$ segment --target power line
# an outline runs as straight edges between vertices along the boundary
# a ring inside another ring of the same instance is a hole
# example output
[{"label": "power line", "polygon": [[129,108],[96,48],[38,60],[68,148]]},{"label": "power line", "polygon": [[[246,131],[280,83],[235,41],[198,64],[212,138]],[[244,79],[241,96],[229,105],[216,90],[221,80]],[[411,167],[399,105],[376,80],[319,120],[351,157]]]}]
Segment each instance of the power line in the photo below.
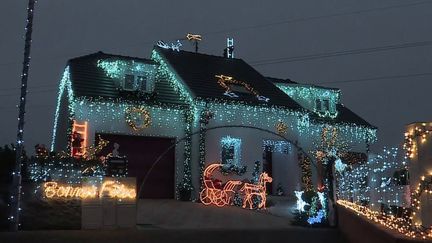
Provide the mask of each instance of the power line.
[{"label": "power line", "polygon": [[[253,25],[233,28],[209,32],[204,32],[203,35],[208,35],[226,33],[231,33],[229,32],[251,29],[263,28],[278,25],[289,24],[308,21],[315,20],[345,16],[360,14],[377,11],[382,11],[384,10],[401,8],[415,6],[432,3],[432,1],[422,1],[411,3],[402,4],[394,5],[383,7],[372,8],[360,10],[346,12],[342,12],[325,15],[314,16],[298,18],[294,18],[292,19],[264,24]],[[130,44],[122,45],[122,47],[129,46],[129,47],[141,45],[146,44],[154,44],[155,40],[149,41],[140,42],[136,44]],[[48,58],[44,58],[44,62],[51,61],[58,59],[63,59],[66,55],[64,56],[56,56]],[[0,66],[4,66],[15,65],[20,64],[20,62],[8,62],[6,63],[0,63]],[[183,38],[168,38],[169,41],[180,39]]]},{"label": "power line", "polygon": [[415,77],[419,77],[428,76],[432,75],[432,72],[427,72],[425,73],[406,74],[396,75],[380,76],[367,78],[355,79],[342,80],[334,81],[320,82],[315,84],[321,85],[319,84],[333,84],[337,83],[339,84],[358,83],[371,81],[382,80],[397,79]]},{"label": "power line", "polygon": [[260,60],[249,62],[253,66],[258,66],[274,64],[312,60],[341,56],[350,55],[354,55],[370,53],[377,52],[387,51],[399,49],[419,47],[428,46],[432,46],[432,41],[421,41],[419,42],[415,42],[395,44],[391,45],[381,46],[366,48],[346,50],[337,51],[333,52],[327,52],[297,56],[269,59]]},{"label": "power line", "polygon": [[228,29],[218,31],[203,33],[206,35],[223,33],[249,29],[263,28],[278,25],[288,24],[313,20],[317,20],[327,18],[346,16],[360,14],[377,11],[381,11],[390,9],[394,9],[408,7],[432,3],[432,1],[423,1],[411,3],[395,5],[383,7],[372,8],[360,10],[346,12],[342,12],[326,15],[312,16],[308,17],[298,18],[282,21],[275,22],[271,23],[247,26]]}]

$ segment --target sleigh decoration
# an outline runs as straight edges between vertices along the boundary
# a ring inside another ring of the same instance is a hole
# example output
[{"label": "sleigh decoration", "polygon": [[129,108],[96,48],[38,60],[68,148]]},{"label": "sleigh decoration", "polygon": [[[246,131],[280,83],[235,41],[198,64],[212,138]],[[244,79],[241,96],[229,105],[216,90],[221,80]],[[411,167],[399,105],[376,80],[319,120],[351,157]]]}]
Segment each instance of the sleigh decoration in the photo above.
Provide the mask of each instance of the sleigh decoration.
[{"label": "sleigh decoration", "polygon": [[266,200],[266,183],[272,183],[272,178],[266,173],[262,173],[259,177],[258,184],[244,183],[240,181],[232,180],[227,181],[224,185],[222,181],[212,178],[212,175],[214,171],[222,166],[220,163],[215,163],[209,165],[204,171],[203,175],[204,179],[204,189],[200,193],[200,200],[204,205],[208,205],[212,204],[221,207],[232,204],[234,196],[236,192],[240,193],[244,195],[243,199],[243,203],[242,207],[246,208],[248,204],[250,209],[254,208],[253,207],[252,197],[255,196],[260,198],[260,202],[257,207],[260,208],[265,208]]}]

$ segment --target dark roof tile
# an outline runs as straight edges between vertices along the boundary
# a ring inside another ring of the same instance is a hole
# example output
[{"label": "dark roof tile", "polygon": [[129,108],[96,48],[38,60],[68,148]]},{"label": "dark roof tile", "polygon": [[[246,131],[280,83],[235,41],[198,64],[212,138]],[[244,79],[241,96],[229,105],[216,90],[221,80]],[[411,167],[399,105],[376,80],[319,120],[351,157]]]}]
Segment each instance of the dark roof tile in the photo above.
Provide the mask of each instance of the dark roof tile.
[{"label": "dark roof tile", "polygon": [[302,109],[301,106],[275,86],[272,82],[269,81],[253,68],[241,59],[229,58],[225,58],[221,56],[216,56],[184,51],[176,51],[155,47],[156,49],[173,68],[190,89],[193,96],[206,99],[241,100],[249,103],[260,104],[267,104],[263,101],[259,101],[256,97],[251,94],[237,93],[240,97],[236,98],[231,98],[224,95],[225,89],[218,84],[218,80],[214,75],[223,75],[230,76],[237,80],[246,82],[257,91],[261,95],[269,98],[268,104],[286,107],[292,109]]}]

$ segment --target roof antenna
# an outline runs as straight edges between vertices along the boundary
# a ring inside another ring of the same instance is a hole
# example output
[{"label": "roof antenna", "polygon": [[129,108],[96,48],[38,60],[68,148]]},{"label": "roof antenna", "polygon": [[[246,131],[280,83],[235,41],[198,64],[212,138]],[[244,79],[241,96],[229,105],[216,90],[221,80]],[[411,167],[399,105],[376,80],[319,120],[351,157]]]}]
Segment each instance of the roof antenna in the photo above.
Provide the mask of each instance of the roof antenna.
[{"label": "roof antenna", "polygon": [[234,39],[228,37],[227,40],[227,46],[224,50],[224,57],[227,58],[234,58]]},{"label": "roof antenna", "polygon": [[194,34],[188,33],[186,37],[189,41],[194,41],[195,48],[195,52],[198,53],[198,42],[202,40],[202,36],[198,34]]}]

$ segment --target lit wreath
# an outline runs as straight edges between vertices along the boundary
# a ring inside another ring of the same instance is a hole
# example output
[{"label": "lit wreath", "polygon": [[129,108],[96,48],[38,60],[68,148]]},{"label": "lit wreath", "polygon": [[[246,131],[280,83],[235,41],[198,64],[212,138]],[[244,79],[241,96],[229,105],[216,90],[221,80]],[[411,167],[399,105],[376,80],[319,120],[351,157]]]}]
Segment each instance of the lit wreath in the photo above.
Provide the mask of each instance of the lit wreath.
[{"label": "lit wreath", "polygon": [[[147,128],[151,125],[151,116],[149,111],[143,107],[128,107],[125,112],[125,118],[126,122],[133,130],[138,131]],[[137,119],[142,119],[142,124],[140,125],[137,124]]]}]

